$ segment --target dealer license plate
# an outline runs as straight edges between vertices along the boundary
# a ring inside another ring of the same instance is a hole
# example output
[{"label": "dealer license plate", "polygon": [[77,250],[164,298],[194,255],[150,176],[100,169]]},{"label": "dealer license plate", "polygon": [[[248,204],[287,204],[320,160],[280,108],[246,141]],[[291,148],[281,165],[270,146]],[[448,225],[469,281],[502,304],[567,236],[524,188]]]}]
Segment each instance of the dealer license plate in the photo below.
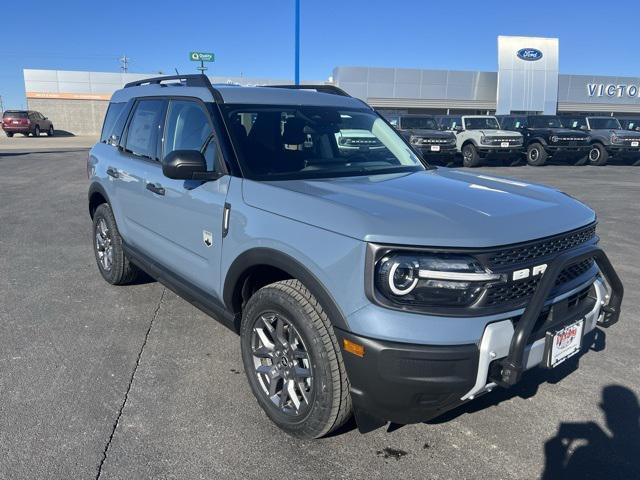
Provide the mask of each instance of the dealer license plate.
[{"label": "dealer license plate", "polygon": [[547,332],[546,339],[545,352],[546,364],[548,368],[553,368],[580,351],[584,326],[584,319],[571,324],[556,332]]},{"label": "dealer license plate", "polygon": [[440,150],[440,146],[438,145],[432,145],[430,148],[431,151],[435,152],[439,152]]},{"label": "dealer license plate", "polygon": [[639,144],[639,142],[637,141],[632,141],[631,144],[632,147],[637,147]]},{"label": "dealer license plate", "polygon": [[509,147],[509,142],[501,142],[501,147],[506,148],[504,147]]},{"label": "dealer license plate", "polygon": [[14,120],[13,122],[12,120],[12,124],[18,124],[21,122],[17,121]]}]

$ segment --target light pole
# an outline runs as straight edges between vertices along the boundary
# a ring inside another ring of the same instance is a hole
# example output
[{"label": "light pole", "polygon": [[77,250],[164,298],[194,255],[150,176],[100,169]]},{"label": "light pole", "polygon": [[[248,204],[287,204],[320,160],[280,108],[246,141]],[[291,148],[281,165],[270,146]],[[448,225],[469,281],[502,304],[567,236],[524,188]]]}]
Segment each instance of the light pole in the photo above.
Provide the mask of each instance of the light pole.
[{"label": "light pole", "polygon": [[298,85],[300,84],[299,70],[300,40],[300,0],[295,0],[295,84]]}]

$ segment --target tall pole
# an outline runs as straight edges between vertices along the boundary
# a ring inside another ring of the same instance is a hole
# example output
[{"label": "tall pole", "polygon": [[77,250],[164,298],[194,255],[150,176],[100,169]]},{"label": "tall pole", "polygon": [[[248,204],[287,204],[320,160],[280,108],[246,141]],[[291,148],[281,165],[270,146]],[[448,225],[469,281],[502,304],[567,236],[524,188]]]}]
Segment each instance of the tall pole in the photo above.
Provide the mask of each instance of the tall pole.
[{"label": "tall pole", "polygon": [[300,78],[299,74],[300,62],[299,55],[300,57],[300,0],[295,0],[295,84],[298,85],[300,84]]}]

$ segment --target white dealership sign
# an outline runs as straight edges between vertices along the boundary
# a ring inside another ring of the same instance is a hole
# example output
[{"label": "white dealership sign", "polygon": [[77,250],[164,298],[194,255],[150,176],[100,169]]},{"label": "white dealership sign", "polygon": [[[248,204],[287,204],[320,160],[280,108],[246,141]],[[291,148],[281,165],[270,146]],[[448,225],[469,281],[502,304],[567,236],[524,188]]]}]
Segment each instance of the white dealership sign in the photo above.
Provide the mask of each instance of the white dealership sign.
[{"label": "white dealership sign", "polygon": [[616,97],[621,98],[625,97],[634,98],[638,97],[640,93],[640,86],[633,84],[630,85],[626,84],[621,84],[589,83],[587,86],[587,95],[590,97]]},{"label": "white dealership sign", "polygon": [[515,111],[522,112],[540,112],[546,114],[555,114],[557,108],[559,56],[559,42],[557,38],[520,37],[498,36],[498,72],[497,95],[497,114],[508,114]]}]

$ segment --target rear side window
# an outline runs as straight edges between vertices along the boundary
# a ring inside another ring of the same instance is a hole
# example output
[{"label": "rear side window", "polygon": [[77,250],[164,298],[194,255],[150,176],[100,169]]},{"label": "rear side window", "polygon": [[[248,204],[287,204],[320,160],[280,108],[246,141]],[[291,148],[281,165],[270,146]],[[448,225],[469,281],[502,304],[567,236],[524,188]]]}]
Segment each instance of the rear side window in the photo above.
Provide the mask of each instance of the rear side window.
[{"label": "rear side window", "polygon": [[166,101],[153,99],[154,100],[141,100],[137,104],[128,127],[125,149],[129,152],[135,155],[157,160],[157,148],[159,135],[162,124],[162,118]]},{"label": "rear side window", "polygon": [[123,109],[126,104],[124,103],[111,103],[108,108],[104,121],[103,126],[100,142],[106,143],[109,138],[112,134],[116,121]]},{"label": "rear side window", "polygon": [[196,150],[201,151],[205,143],[214,132],[207,113],[199,103],[187,100],[171,100],[169,107],[169,111],[166,122],[165,135],[164,156],[175,150]]},{"label": "rear side window", "polygon": [[28,116],[27,112],[6,111],[5,111],[3,115],[3,118],[28,118]]}]

